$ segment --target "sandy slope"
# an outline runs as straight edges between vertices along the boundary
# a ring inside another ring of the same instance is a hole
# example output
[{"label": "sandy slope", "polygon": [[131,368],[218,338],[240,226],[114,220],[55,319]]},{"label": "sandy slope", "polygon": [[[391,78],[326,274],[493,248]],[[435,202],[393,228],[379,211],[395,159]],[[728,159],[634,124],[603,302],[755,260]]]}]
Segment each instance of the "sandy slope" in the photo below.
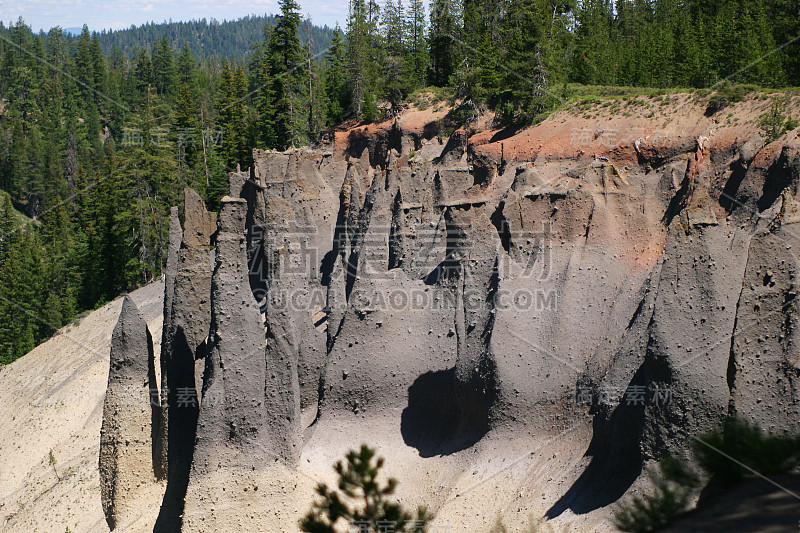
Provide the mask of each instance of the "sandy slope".
[{"label": "sandy slope", "polygon": [[[122,305],[118,299],[59,331],[54,337],[24,357],[0,370],[0,419],[3,425],[0,440],[0,530],[6,532],[63,532],[68,528],[72,533],[108,531],[101,506],[98,467],[99,438],[103,403],[108,374],[110,339]],[[155,283],[131,294],[147,320],[155,342],[160,343],[163,283]],[[154,494],[154,508],[143,507],[143,521],[152,523],[158,509],[159,495]],[[50,464],[50,450],[56,465]]]}]

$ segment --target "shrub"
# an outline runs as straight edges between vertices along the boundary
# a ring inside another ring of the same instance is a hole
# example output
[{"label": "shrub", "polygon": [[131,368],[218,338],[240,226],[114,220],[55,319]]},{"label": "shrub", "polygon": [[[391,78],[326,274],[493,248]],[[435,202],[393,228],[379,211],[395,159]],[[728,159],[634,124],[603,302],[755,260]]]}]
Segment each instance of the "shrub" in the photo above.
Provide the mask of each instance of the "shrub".
[{"label": "shrub", "polygon": [[466,125],[474,123],[479,119],[484,110],[481,106],[476,105],[473,101],[469,100],[463,102],[449,113],[449,119],[454,126],[454,129]]},{"label": "shrub", "polygon": [[346,456],[346,466],[340,461],[333,466],[339,477],[338,486],[341,493],[335,490],[331,491],[325,484],[318,484],[316,491],[322,500],[313,503],[311,511],[299,522],[301,530],[308,533],[335,533],[338,522],[346,526],[355,526],[365,533],[376,533],[386,531],[401,533],[425,533],[429,522],[433,518],[424,507],[418,508],[415,519],[398,504],[387,500],[395,491],[398,483],[396,479],[389,478],[383,488],[377,479],[384,462],[382,458],[375,458],[375,451],[363,444],[359,451],[350,451]]},{"label": "shrub", "polygon": [[560,94],[561,99],[565,102],[570,99],[575,95],[575,90],[569,86],[567,82],[565,81],[562,86]]},{"label": "shrub", "polygon": [[381,117],[374,94],[370,93],[366,93],[363,104],[362,113],[364,121],[368,123],[373,123],[378,121]]},{"label": "shrub", "polygon": [[800,437],[794,435],[782,434],[772,435],[766,434],[757,426],[735,417],[731,417],[725,420],[721,427],[713,432],[695,440],[693,444],[693,451],[703,469],[711,475],[712,480],[724,486],[729,486],[744,478],[754,476],[754,471],[766,476],[788,472],[800,466]]},{"label": "shrub", "polygon": [[644,533],[655,531],[670,523],[687,511],[695,489],[700,485],[700,479],[688,467],[685,462],[670,455],[665,455],[659,463],[657,468],[648,472],[648,476],[653,486],[653,492],[646,494],[633,496],[627,501],[617,505],[613,511],[613,521],[617,528],[625,532]]},{"label": "shrub", "polygon": [[60,475],[59,475],[56,467],[57,463],[55,456],[52,449],[49,450],[48,462],[49,464],[53,469],[56,476],[59,480],[61,479]]},{"label": "shrub", "polygon": [[757,89],[755,85],[735,84],[726,81],[719,84],[715,92],[711,95],[706,111],[706,116],[711,116],[720,111],[729,105],[743,100],[747,95]]},{"label": "shrub", "polygon": [[789,103],[788,98],[774,98],[769,110],[761,116],[759,124],[769,143],[775,141],[787,132],[797,127],[797,121],[784,115],[782,111],[788,108]]},{"label": "shrub", "polygon": [[[772,435],[764,433],[758,426],[735,417],[728,417],[717,430],[694,440],[691,451],[710,482],[725,488],[747,477],[776,475],[794,470],[800,466],[800,436],[785,434]],[[637,495],[615,506],[613,522],[620,530],[633,533],[641,533],[655,531],[665,526],[687,511],[692,497],[701,486],[701,478],[689,469],[687,463],[667,454],[659,463],[658,468],[647,473],[654,487],[652,491],[641,496]]]}]

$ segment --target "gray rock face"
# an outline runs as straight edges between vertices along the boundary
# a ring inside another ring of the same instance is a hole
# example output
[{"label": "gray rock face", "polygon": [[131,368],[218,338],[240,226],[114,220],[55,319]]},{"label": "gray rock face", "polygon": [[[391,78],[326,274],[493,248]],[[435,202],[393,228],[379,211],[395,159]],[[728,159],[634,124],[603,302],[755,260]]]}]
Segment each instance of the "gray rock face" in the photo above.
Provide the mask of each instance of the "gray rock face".
[{"label": "gray rock face", "polygon": [[[446,246],[445,224],[440,214],[434,218],[423,206],[433,207],[433,191],[429,190],[416,198],[408,191],[407,196],[414,204],[404,204],[404,194],[414,182],[408,172],[398,166],[396,153],[389,153],[386,168],[374,169],[369,186],[365,191],[362,175],[355,164],[348,167],[340,196],[341,206],[334,249],[335,259],[329,289],[334,298],[330,302],[328,359],[322,377],[320,418],[327,420],[352,420],[371,415],[382,417],[392,412],[399,413],[407,404],[407,392],[422,375],[430,375],[432,379],[441,379],[443,387],[453,388],[452,377],[447,371],[456,361],[456,337],[450,333],[456,308],[436,281],[425,281],[445,258]],[[424,439],[424,428],[417,429],[410,416],[403,423],[416,433],[411,439]],[[429,168],[418,177],[430,182]],[[430,256],[425,258],[417,254],[420,249]]]},{"label": "gray rock face", "polygon": [[165,287],[165,342],[162,346],[162,392],[162,397],[166,397],[167,471],[168,484],[157,526],[162,532],[180,528],[180,518],[191,466],[199,404],[207,336],[211,314],[210,298],[212,263],[211,238],[216,229],[216,214],[208,212],[198,194],[188,187],[184,192],[184,224],[179,250],[174,249],[180,233],[180,228],[171,227],[169,260],[177,263],[168,262]]},{"label": "gray rock face", "polygon": [[[505,166],[466,148],[466,160],[459,159],[456,138],[437,161],[402,162],[380,145],[361,153],[371,163],[351,162],[343,174],[333,242],[320,251],[334,258],[327,283],[327,355],[321,377],[319,421],[387,415],[406,406],[400,422],[407,444],[417,447],[423,456],[462,449],[489,432],[513,435],[553,433],[578,420],[592,417],[595,429],[589,469],[550,511],[552,517],[569,508],[580,513],[615,501],[641,473],[643,465],[692,435],[707,431],[732,411],[769,422],[772,429],[788,428],[798,419],[795,389],[797,365],[792,346],[793,305],[766,320],[762,313],[746,311],[762,299],[777,307],[794,297],[794,261],[788,248],[769,241],[799,220],[797,203],[779,192],[797,177],[797,156],[787,147],[772,162],[758,162],[763,143],[757,138],[726,152],[715,151],[703,137],[692,144],[685,140],[664,152],[651,145],[643,168],[622,170],[611,161],[583,160],[564,170],[555,164]],[[265,187],[259,205],[287,221],[304,197]],[[414,294],[436,293],[448,305],[394,308],[389,302],[392,294]],[[261,154],[255,174],[257,180],[290,166],[286,154]],[[756,342],[774,358],[746,358],[743,345]],[[330,218],[315,223],[316,232],[329,233]],[[286,171],[280,178],[281,187],[299,178]],[[718,168],[725,165],[733,169],[720,184]],[[764,212],[761,222],[753,218],[749,205]],[[752,330],[768,328],[757,341]],[[593,417],[582,405],[595,405]],[[269,238],[280,242],[280,230]]]},{"label": "gray rock face", "polygon": [[173,207],[170,214],[168,251],[165,272],[164,304],[160,362],[161,370],[160,397],[160,406],[154,448],[154,464],[157,479],[166,479],[167,473],[168,395],[169,388],[167,363],[170,359],[171,351],[172,314],[175,288],[175,280],[178,270],[180,248],[183,236],[177,207]]},{"label": "gray rock face", "polygon": [[282,154],[256,155],[255,179],[244,186],[243,194],[248,202],[247,232],[251,287],[264,315],[264,324],[269,340],[266,348],[272,353],[277,345],[283,346],[280,352],[289,357],[292,366],[297,366],[297,379],[301,389],[301,407],[308,422],[316,418],[320,375],[326,353],[326,332],[319,322],[326,319],[327,291],[326,286],[333,254],[327,254],[334,239],[334,229],[339,205],[333,187],[340,188],[342,183],[328,183],[319,170],[319,166],[315,153],[299,150]]},{"label": "gray rock face", "polygon": [[[603,448],[624,420],[629,468],[622,486],[639,473],[642,463],[695,433],[709,429],[728,411],[731,400],[729,359],[746,264],[742,261],[755,228],[741,208],[728,220],[722,210],[735,184],[709,185],[720,163],[745,170],[747,190],[760,179],[770,191],[794,172],[794,152],[785,150],[767,170],[749,166],[763,145],[757,137],[730,152],[709,154],[708,138],[670,146],[667,154],[645,143],[639,146],[658,167],[621,172],[611,161],[584,161],[566,171],[527,164],[502,169],[491,159],[465,147],[466,161],[452,155],[458,136],[436,161],[401,162],[391,147],[404,145],[391,135],[350,153],[369,159],[349,163],[338,192],[338,214],[331,230],[333,216],[308,217],[320,255],[333,258],[322,280],[327,290],[327,355],[323,369],[319,418],[385,412],[408,401],[402,391],[414,389],[415,379],[427,374],[447,376],[430,381],[432,387],[448,387],[456,401],[442,407],[453,422],[448,439],[469,441],[468,435],[489,431],[553,431],[582,414],[574,399],[579,392],[598,407],[596,449]],[[253,223],[266,242],[281,244],[264,254],[268,273],[255,283],[256,293],[275,294],[283,263],[278,257],[291,248],[299,213],[309,212],[308,204],[329,205],[308,192],[307,179],[319,173],[320,154],[294,152],[285,154],[256,153],[255,185],[248,195]],[[407,295],[428,290],[450,305],[398,309],[386,304],[393,293]],[[287,340],[314,331],[295,315]],[[288,340],[281,350],[294,357],[297,341]],[[294,276],[288,285],[309,290],[302,277]],[[628,403],[642,389],[647,402]],[[314,393],[303,391],[305,407]],[[285,331],[278,314],[275,330]],[[415,356],[403,356],[406,346]]]},{"label": "gray rock face", "polygon": [[146,323],[135,304],[129,297],[125,297],[119,319],[112,336],[108,385],[103,408],[103,420],[101,429],[99,466],[103,509],[110,529],[137,515],[135,510],[131,513],[126,507],[130,492],[154,477],[152,417],[150,390],[157,389],[153,368],[153,343]]},{"label": "gray rock face", "polygon": [[[645,464],[735,412],[777,430],[794,428],[800,418],[798,379],[795,232],[800,233],[800,157],[796,141],[766,146],[756,134],[716,144],[699,128],[664,147],[649,137],[622,143],[603,157],[557,151],[567,142],[558,123],[535,130],[541,153],[524,146],[479,145],[462,129],[446,143],[426,143],[395,125],[370,138],[366,130],[355,131],[342,151],[292,150],[282,153],[255,151],[253,171],[231,174],[231,196],[224,199],[218,227],[188,192],[183,248],[166,270],[173,281],[166,385],[201,391],[202,406],[175,419],[170,395],[169,480],[182,479],[183,492],[170,493],[182,505],[188,479],[198,487],[223,471],[257,470],[268,460],[292,469],[306,440],[342,428],[391,427],[424,459],[526,439],[558,439],[571,426],[592,427],[587,466],[548,511],[548,516],[588,513],[618,500],[642,474]],[[195,523],[202,523],[206,499],[190,492]],[[210,275],[208,241],[215,230],[215,267]]]},{"label": "gray rock face", "polygon": [[730,348],[730,364],[727,377],[731,390],[731,410],[771,431],[780,431],[793,426],[800,418],[799,402],[787,400],[798,398],[800,379],[800,359],[797,348],[797,293],[798,260],[795,251],[800,245],[796,224],[781,227],[772,232],[759,234],[753,237],[748,253],[743,286],[737,308],[736,323]]},{"label": "gray rock face", "polygon": [[[253,468],[278,458],[288,462],[296,461],[299,453],[299,388],[297,380],[297,357],[291,346],[291,338],[286,330],[273,325],[266,340],[262,317],[248,282],[247,253],[245,230],[247,204],[244,200],[227,197],[223,199],[216,244],[216,263],[212,283],[212,315],[209,350],[205,370],[203,393],[192,471],[192,476],[201,476],[222,468]],[[276,324],[286,324],[285,320],[276,320]]]}]

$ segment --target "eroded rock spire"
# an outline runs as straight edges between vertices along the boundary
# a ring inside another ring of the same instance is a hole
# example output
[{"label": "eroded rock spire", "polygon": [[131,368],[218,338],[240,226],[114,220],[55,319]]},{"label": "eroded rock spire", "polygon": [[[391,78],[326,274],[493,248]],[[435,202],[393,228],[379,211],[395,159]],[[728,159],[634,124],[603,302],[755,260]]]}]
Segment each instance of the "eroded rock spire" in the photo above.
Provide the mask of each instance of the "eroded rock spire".
[{"label": "eroded rock spire", "polygon": [[99,464],[102,504],[107,523],[112,530],[131,517],[127,503],[134,499],[134,492],[153,478],[150,389],[157,386],[152,380],[153,343],[147,325],[133,300],[126,296],[123,301],[121,313],[112,335],[108,384],[103,409],[103,420],[101,430]]}]

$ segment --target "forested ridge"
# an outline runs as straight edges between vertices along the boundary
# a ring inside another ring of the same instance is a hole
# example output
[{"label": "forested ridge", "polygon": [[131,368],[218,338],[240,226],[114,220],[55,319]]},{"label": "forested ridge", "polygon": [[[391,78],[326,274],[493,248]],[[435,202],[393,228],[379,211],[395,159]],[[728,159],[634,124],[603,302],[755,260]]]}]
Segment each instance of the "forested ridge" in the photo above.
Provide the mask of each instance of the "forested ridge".
[{"label": "forested ridge", "polygon": [[569,100],[569,83],[659,87],[712,88],[722,81],[780,87],[800,85],[800,0],[433,0],[428,8],[422,0],[350,0],[348,20],[342,29],[319,29],[303,18],[295,0],[282,0],[276,18],[251,17],[240,21],[151,24],[123,31],[66,36],[59,28],[35,35],[22,19],[7,28],[0,26],[0,276],[0,364],[18,358],[79,314],[160,277],[166,248],[169,207],[180,204],[183,186],[195,187],[213,209],[227,189],[227,173],[236,166],[249,167],[252,148],[281,149],[311,143],[323,131],[347,119],[375,122],[398,110],[417,91],[427,88],[452,99],[454,121],[464,121],[488,108],[496,110],[499,122],[525,124]]},{"label": "forested ridge", "polygon": [[[224,20],[206,19],[157,23],[153,22],[118,30],[101,30],[97,32],[101,48],[104,54],[108,55],[118,48],[130,57],[134,57],[136,50],[142,48],[149,48],[165,36],[175,52],[180,51],[184,45],[188,45],[190,52],[197,57],[214,57],[232,59],[242,58],[251,53],[253,44],[263,39],[265,26],[275,24],[277,18],[273,15],[253,15],[234,20]],[[311,42],[312,53],[317,54],[328,47],[333,33],[333,28],[310,25],[307,32],[301,32],[302,43]],[[79,37],[67,33],[64,38],[69,45]]]}]

